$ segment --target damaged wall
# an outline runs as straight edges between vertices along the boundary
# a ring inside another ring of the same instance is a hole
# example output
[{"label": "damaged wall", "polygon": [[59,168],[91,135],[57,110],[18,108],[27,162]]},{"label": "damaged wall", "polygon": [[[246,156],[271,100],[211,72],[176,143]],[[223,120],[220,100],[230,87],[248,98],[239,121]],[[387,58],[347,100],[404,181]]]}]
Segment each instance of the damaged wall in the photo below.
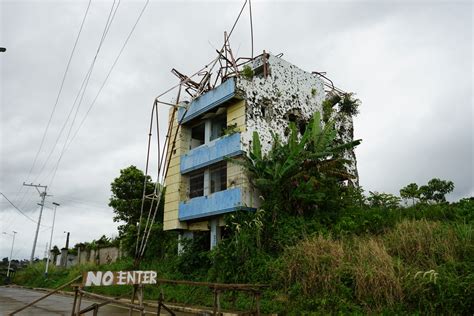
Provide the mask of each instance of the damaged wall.
[{"label": "damaged wall", "polygon": [[[251,80],[242,77],[237,79],[236,86],[247,102],[246,119],[247,130],[242,135],[242,141],[244,150],[248,151],[251,143],[253,131],[258,131],[260,138],[263,152],[267,153],[270,149],[273,142],[271,132],[279,135],[281,139],[286,139],[288,134],[290,121],[295,122],[300,131],[304,132],[306,124],[316,111],[322,112],[322,104],[326,96],[323,83],[320,78],[297,67],[280,58],[269,55],[268,62],[270,75],[266,78],[258,70],[262,62],[261,59],[255,61],[253,67],[257,72]],[[335,111],[331,117],[335,122],[335,126],[338,132],[338,137],[345,142],[353,140],[353,124],[352,117]],[[354,151],[346,152],[345,158],[352,162],[347,166],[349,172],[358,177]],[[358,178],[353,182],[358,183]]]}]

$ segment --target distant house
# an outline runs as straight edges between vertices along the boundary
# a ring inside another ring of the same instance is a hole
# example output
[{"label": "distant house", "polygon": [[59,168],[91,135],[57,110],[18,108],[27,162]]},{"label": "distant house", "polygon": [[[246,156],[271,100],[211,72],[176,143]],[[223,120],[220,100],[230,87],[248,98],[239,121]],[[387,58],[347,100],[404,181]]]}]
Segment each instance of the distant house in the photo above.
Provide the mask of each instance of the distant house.
[{"label": "distant house", "polygon": [[[191,237],[195,231],[210,231],[210,248],[215,247],[221,236],[221,229],[225,224],[222,215],[239,210],[255,210],[259,205],[259,195],[251,186],[241,166],[228,161],[225,157],[236,157],[246,155],[251,145],[253,132],[258,131],[264,152],[268,152],[272,144],[272,133],[278,134],[282,140],[286,138],[290,122],[294,122],[303,133],[307,123],[316,111],[322,112],[322,103],[326,96],[324,83],[320,76],[304,71],[282,59],[265,53],[248,63],[250,75],[230,78],[211,90],[201,95],[179,109],[171,136],[173,140],[179,121],[181,125],[173,151],[168,147],[169,170],[165,181],[166,189],[164,213],[164,230],[179,230],[181,237]],[[334,113],[339,137],[345,141],[352,140],[352,117]],[[353,152],[348,152],[347,157],[351,162],[348,168],[357,178],[356,160]]]}]

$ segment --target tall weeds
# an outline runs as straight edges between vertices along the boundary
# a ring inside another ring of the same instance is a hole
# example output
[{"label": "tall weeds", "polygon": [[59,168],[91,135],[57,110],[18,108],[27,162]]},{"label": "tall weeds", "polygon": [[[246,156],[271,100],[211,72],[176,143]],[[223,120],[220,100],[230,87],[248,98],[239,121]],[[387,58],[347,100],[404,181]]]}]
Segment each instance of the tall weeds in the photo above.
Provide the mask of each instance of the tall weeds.
[{"label": "tall weeds", "polygon": [[394,229],[386,234],[384,239],[390,254],[399,258],[406,263],[416,266],[422,269],[428,270],[433,268],[439,264],[452,261],[457,257],[457,251],[459,243],[458,236],[451,227],[443,226],[440,222],[436,222],[424,220],[404,220],[396,225]]},{"label": "tall weeds", "polygon": [[383,243],[380,239],[372,238],[367,239],[363,238],[356,238],[352,247],[346,250],[348,255],[352,257],[350,261],[350,269],[351,275],[354,281],[355,295],[359,301],[370,309],[372,308],[379,309],[384,306],[391,306],[399,302],[403,296],[400,282],[394,267],[393,259],[388,253]]},{"label": "tall weeds", "polygon": [[300,286],[304,295],[314,295],[318,293],[334,293],[340,281],[341,271],[345,256],[342,242],[334,240],[318,235],[311,239],[305,240],[293,247],[287,249],[283,257],[284,267],[282,276],[287,288],[291,285],[296,284]]}]

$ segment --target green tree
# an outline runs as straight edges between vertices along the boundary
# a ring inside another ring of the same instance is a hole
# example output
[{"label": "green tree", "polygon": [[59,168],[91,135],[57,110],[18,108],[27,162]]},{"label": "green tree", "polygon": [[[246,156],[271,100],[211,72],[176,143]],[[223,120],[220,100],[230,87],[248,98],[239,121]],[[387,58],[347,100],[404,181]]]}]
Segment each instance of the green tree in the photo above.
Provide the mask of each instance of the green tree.
[{"label": "green tree", "polygon": [[[145,176],[145,174],[133,165],[120,171],[120,176],[115,179],[111,184],[112,197],[111,195],[109,206],[113,208],[115,212],[114,221],[119,222],[124,222],[124,224],[119,226],[119,238],[122,242],[123,249],[130,255],[134,255],[137,238],[138,224],[140,218],[141,206],[142,202],[144,183],[146,190],[146,195],[154,194],[155,185],[149,176]],[[160,257],[164,256],[165,252],[174,247],[174,242],[176,235],[172,233],[165,233],[162,228],[163,224],[164,198],[164,189],[162,195],[154,223],[152,227],[144,257]],[[150,199],[145,199],[141,228],[142,234],[145,227],[149,211],[152,203]],[[107,238],[104,236],[94,243],[98,244],[102,242],[108,242]]]},{"label": "green tree", "polygon": [[400,190],[400,196],[404,199],[412,199],[412,202],[414,206],[415,204],[415,199],[419,199],[420,195],[419,189],[417,184],[415,183],[411,183],[401,189]]},{"label": "green tree", "polygon": [[398,207],[400,203],[400,198],[394,195],[387,193],[383,193],[369,191],[369,195],[368,199],[370,206],[375,207],[380,207],[390,209],[394,209]]},{"label": "green tree", "polygon": [[[136,226],[140,218],[141,209],[144,185],[145,183],[146,195],[154,193],[154,184],[152,181],[150,176],[145,176],[143,172],[133,165],[121,170],[120,171],[120,176],[115,179],[111,184],[111,189],[112,195],[108,205],[113,208],[115,215],[113,219],[116,222],[125,222],[125,224],[119,226],[119,236],[123,235],[130,225]],[[150,200],[146,199],[144,206],[144,211],[148,211],[150,207]]]},{"label": "green tree", "polygon": [[419,188],[420,195],[420,199],[424,202],[430,202],[439,203],[446,202],[446,195],[454,190],[454,182],[446,180],[442,180],[438,178],[434,178],[429,181],[427,185],[424,185]]},{"label": "green tree", "polygon": [[54,256],[56,256],[60,254],[61,252],[57,246],[56,245],[51,249],[53,250],[51,250]]}]

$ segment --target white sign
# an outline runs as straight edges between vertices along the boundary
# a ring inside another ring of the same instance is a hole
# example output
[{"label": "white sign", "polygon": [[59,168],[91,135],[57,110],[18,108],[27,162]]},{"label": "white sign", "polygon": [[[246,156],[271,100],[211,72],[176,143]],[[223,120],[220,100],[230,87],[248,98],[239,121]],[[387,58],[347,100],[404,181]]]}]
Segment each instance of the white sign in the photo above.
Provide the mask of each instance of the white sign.
[{"label": "white sign", "polygon": [[150,284],[156,284],[157,275],[156,271],[89,271],[84,273],[83,278],[83,285],[87,287],[88,286],[99,286],[122,285]]}]

